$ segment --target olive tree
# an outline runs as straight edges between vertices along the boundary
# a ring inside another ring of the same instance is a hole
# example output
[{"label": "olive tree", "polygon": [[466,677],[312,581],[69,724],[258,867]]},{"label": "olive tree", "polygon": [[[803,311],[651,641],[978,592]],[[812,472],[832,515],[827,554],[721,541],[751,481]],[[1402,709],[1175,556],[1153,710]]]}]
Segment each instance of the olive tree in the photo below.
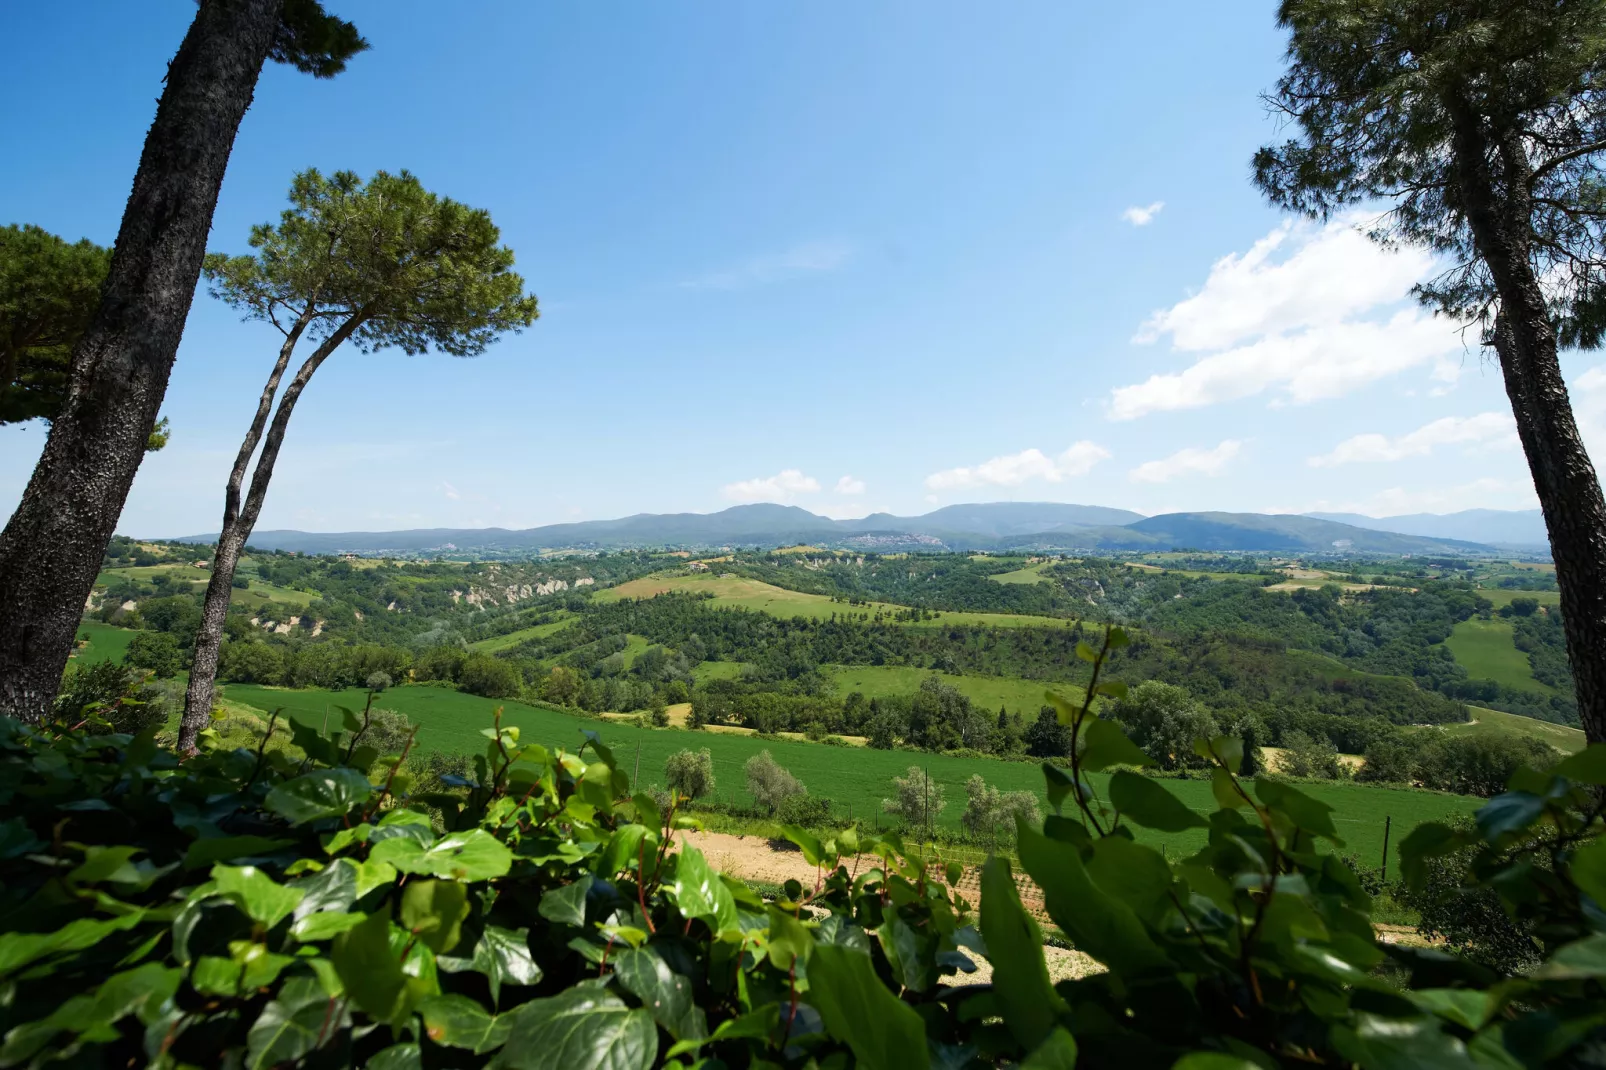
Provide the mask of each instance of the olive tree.
[{"label": "olive tree", "polygon": [[153,432],[200,272],[211,222],[232,146],[266,60],[280,61],[317,77],[330,78],[367,45],[352,25],[326,14],[317,0],[203,0],[177,53],[166,67],[160,99],[144,144],[95,312],[72,348],[65,395],[24,495],[0,537],[0,710],[33,722],[47,718],[104,553]]},{"label": "olive tree", "polygon": [[1606,330],[1606,0],[1282,0],[1278,20],[1289,33],[1288,69],[1269,100],[1297,131],[1289,141],[1261,149],[1254,161],[1256,183],[1274,204],[1317,217],[1381,201],[1389,208],[1371,231],[1376,240],[1420,245],[1438,253],[1448,267],[1416,290],[1421,300],[1442,313],[1479,328],[1481,343],[1495,352],[1549,534],[1580,715],[1591,743],[1606,740],[1606,500],[1578,429],[1558,360],[1559,345],[1599,346]]},{"label": "olive tree", "polygon": [[[227,482],[221,527],[195,646],[179,746],[188,750],[210,715],[219,653],[236,565],[260,513],[287,427],[298,401],[316,371],[344,343],[365,353],[394,348],[410,356],[435,351],[462,358],[480,355],[499,335],[531,324],[539,314],[489,213],[428,192],[412,174],[379,172],[366,182],[350,171],[329,176],[310,169],[296,176],[279,223],[253,227],[249,243],[257,252],[245,255],[208,254],[204,270],[212,294],[255,320],[271,324],[283,339]],[[280,384],[300,343],[312,346],[281,395]],[[241,492],[253,455],[257,457],[248,488]]]}]

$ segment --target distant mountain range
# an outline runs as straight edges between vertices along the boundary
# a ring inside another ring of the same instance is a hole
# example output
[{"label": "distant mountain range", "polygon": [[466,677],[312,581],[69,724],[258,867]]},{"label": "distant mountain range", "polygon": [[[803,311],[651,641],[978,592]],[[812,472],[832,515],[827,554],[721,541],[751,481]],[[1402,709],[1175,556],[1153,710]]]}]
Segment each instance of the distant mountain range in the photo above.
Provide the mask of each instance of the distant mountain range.
[{"label": "distant mountain range", "polygon": [[[560,524],[521,530],[436,528],[386,532],[313,533],[289,530],[255,532],[251,546],[308,553],[413,554],[436,552],[505,555],[567,549],[773,547],[806,543],[835,548],[885,552],[904,550],[1158,550],[1181,549],[1306,553],[1472,554],[1493,552],[1495,546],[1544,546],[1543,521],[1537,523],[1537,543],[1532,538],[1538,514],[1476,510],[1440,517],[1427,514],[1379,519],[1349,514],[1276,515],[1215,512],[1175,513],[1149,517],[1123,509],[1059,503],[980,503],[948,506],[920,516],[901,517],[879,512],[857,520],[833,520],[794,506],[763,504],[738,506],[714,513],[640,514],[613,520]],[[212,542],[215,536],[190,536],[181,541]]]},{"label": "distant mountain range", "polygon": [[1451,538],[1509,547],[1549,550],[1548,534],[1541,510],[1506,511],[1486,509],[1473,509],[1449,514],[1421,513],[1375,518],[1353,513],[1311,513],[1305,515],[1368,529],[1429,537]]}]

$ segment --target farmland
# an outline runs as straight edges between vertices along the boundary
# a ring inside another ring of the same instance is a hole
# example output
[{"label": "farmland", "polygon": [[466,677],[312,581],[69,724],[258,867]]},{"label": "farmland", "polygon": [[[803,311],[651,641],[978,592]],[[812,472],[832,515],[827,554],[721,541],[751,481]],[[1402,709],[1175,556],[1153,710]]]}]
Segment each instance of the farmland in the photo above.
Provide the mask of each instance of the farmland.
[{"label": "farmland", "polygon": [[[642,783],[661,782],[664,761],[673,750],[708,747],[713,757],[719,796],[747,800],[741,768],[746,759],[765,749],[808,786],[811,793],[831,799],[834,814],[877,820],[880,800],[891,792],[890,780],[917,765],[945,790],[948,803],[938,818],[945,827],[956,828],[963,805],[965,780],[975,773],[1002,790],[1027,790],[1042,797],[1043,774],[1036,763],[857,748],[850,751],[814,743],[758,739],[743,735],[641,728],[514,701],[496,702],[433,686],[397,687],[383,694],[378,704],[401,711],[421,726],[420,745],[428,749],[479,753],[486,743],[479,730],[490,725],[494,708],[504,707],[504,723],[520,726],[525,740],[578,748],[584,730],[596,731],[632,771],[639,748]],[[1335,822],[1350,851],[1367,860],[1381,856],[1384,817],[1394,818],[1393,845],[1415,824],[1473,810],[1477,800],[1421,791],[1339,783],[1301,785],[1301,790],[1335,808]],[[364,692],[297,691],[233,684],[225,689],[229,700],[317,725],[338,704],[360,710]],[[1196,811],[1214,810],[1208,780],[1169,780],[1166,785]],[[1201,833],[1162,834],[1136,829],[1139,840],[1177,852],[1191,851],[1204,844]],[[1093,774],[1094,789],[1103,791],[1105,777]]]},{"label": "farmland", "polygon": [[1513,645],[1511,624],[1502,619],[1481,620],[1477,618],[1459,622],[1445,643],[1457,660],[1474,677],[1489,679],[1511,687],[1549,695],[1553,689],[1534,679],[1527,655]]},{"label": "farmland", "polygon": [[1471,707],[1472,718],[1470,722],[1444,725],[1423,731],[1441,731],[1454,735],[1476,735],[1496,733],[1506,733],[1529,736],[1548,743],[1565,753],[1577,752],[1585,747],[1585,736],[1581,730],[1487,708]]},{"label": "farmland", "polygon": [[953,674],[902,666],[831,666],[827,674],[835,681],[839,695],[860,692],[868,699],[909,694],[917,690],[923,680],[933,677],[958,690],[978,706],[990,712],[1002,707],[1033,717],[1045,701],[1044,692],[1051,689],[1072,700],[1080,701],[1082,689],[1066,684],[1055,684],[1019,678]]},{"label": "farmland", "polygon": [[105,661],[121,661],[133,636],[137,634],[134,630],[115,627],[86,619],[78,625],[78,637],[88,637],[88,643],[76,649],[72,656],[77,663],[84,664]]},{"label": "farmland", "polygon": [[532,626],[474,642],[469,644],[469,649],[487,653],[494,653],[512,648],[531,639],[543,638],[559,631],[573,623],[572,617],[561,613],[558,619],[545,624]]},{"label": "farmland", "polygon": [[994,574],[987,577],[994,582],[1008,584],[1032,584],[1042,582],[1049,579],[1043,575],[1044,570],[1051,566],[1055,562],[1045,561],[1008,572]]},{"label": "farmland", "polygon": [[[876,601],[856,605],[834,600],[828,596],[791,590],[760,581],[731,575],[711,576],[698,575],[642,577],[599,592],[595,600],[606,603],[626,598],[650,598],[670,591],[712,595],[711,604],[717,608],[737,608],[788,618],[828,619],[833,616],[864,615],[908,613],[908,607]],[[1028,627],[1061,626],[1071,622],[1060,619],[1020,614],[962,611],[934,611],[923,620],[907,622],[911,627],[938,627],[946,625],[976,625],[996,627]]]}]

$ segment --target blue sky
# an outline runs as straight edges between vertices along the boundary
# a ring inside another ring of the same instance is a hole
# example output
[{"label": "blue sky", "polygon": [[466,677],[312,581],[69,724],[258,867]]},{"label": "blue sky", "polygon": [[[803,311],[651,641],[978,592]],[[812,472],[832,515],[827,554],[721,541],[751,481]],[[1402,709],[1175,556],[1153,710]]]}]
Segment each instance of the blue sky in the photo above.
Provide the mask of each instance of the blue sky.
[{"label": "blue sky", "polygon": [[[1072,500],[1138,509],[1432,511],[1534,504],[1496,369],[1405,298],[1431,261],[1372,249],[1348,227],[1299,224],[1266,207],[1247,179],[1252,151],[1278,133],[1258,97],[1278,76],[1283,45],[1269,4],[874,3],[460,4],[327,0],[374,44],[330,83],[269,66],[238,138],[213,227],[212,249],[242,251],[250,224],[276,218],[296,169],[413,170],[430,189],[491,211],[543,310],[540,322],[474,360],[340,352],[319,372],[298,408],[259,527],[328,530],[535,524],[776,500],[843,517],[986,500]],[[0,70],[13,157],[0,176],[1,222],[34,222],[69,238],[113,239],[165,67],[195,10],[190,0],[20,7],[7,21],[28,47]],[[215,530],[224,480],[278,341],[202,294],[195,303],[166,400],[173,444],[145,461],[118,530],[153,537]],[[0,429],[0,502],[17,500],[45,437],[40,427]],[[1566,363],[1591,440],[1606,441],[1606,371],[1590,353]]]}]

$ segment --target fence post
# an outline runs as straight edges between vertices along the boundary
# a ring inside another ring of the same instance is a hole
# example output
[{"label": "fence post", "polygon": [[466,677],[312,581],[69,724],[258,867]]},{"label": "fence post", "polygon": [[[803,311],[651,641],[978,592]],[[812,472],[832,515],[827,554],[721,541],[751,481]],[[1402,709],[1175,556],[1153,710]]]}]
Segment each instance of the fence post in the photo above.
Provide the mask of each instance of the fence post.
[{"label": "fence post", "polygon": [[1391,815],[1386,815],[1385,824],[1385,831],[1383,841],[1383,848],[1381,874],[1382,880],[1386,882],[1387,877],[1388,857],[1388,848],[1391,824]]},{"label": "fence post", "polygon": [[639,790],[639,765],[641,753],[641,745],[639,739],[638,741],[636,752],[634,771],[632,779],[632,786]]}]

